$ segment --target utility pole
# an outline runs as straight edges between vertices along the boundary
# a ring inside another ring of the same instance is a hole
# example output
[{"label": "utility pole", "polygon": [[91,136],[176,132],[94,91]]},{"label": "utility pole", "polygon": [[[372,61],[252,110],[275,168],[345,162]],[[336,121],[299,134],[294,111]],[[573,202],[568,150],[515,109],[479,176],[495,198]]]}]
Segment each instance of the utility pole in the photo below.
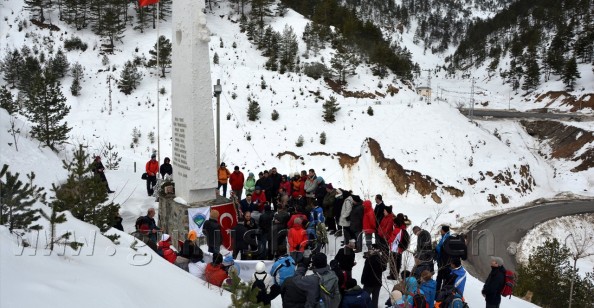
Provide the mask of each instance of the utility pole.
[{"label": "utility pole", "polygon": [[217,137],[216,145],[217,169],[220,165],[220,147],[221,149],[220,142],[220,95],[222,92],[222,87],[220,83],[220,79],[217,79],[217,84],[213,86],[213,90],[217,100],[217,117],[216,124],[217,122],[216,133],[216,139]]},{"label": "utility pole", "polygon": [[427,81],[428,95],[426,96],[427,104],[431,104],[432,98],[431,80],[431,71],[430,69],[426,69],[422,71],[427,71],[428,73]]}]

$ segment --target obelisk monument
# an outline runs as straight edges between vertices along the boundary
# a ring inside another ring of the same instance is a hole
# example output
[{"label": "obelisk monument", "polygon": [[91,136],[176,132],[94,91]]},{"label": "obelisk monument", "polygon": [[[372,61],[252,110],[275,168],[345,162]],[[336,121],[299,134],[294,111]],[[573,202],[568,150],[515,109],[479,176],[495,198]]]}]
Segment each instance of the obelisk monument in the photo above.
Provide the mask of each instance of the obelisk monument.
[{"label": "obelisk monument", "polygon": [[173,35],[172,40],[172,111],[173,165],[176,196],[183,198],[187,203],[192,203],[215,199],[215,192],[217,185],[216,176],[217,172],[212,103],[213,98],[210,65],[209,47],[210,33],[206,26],[206,17],[203,11],[205,7],[204,1],[188,0],[174,0],[172,4]]}]

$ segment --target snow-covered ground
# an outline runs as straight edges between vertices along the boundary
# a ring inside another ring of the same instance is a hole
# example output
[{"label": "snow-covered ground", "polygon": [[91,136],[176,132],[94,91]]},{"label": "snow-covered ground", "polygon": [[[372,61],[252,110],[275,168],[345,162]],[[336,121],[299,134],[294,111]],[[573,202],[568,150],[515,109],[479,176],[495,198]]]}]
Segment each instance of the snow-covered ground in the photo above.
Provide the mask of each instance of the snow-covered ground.
[{"label": "snow-covered ground", "polygon": [[[576,162],[547,161],[535,153],[540,143],[531,137],[514,121],[470,122],[455,109],[458,102],[468,102],[468,95],[453,92],[469,92],[470,80],[458,78],[447,79],[438,73],[432,81],[442,89],[447,102],[437,101],[427,106],[412,89],[392,77],[382,80],[383,88],[365,65],[359,67],[357,76],[348,79],[347,90],[385,93],[389,83],[400,90],[397,95],[367,99],[345,98],[333,92],[322,80],[313,80],[301,74],[288,73],[283,75],[263,69],[265,59],[229,19],[239,20],[225,2],[206,18],[212,34],[209,59],[217,52],[220,65],[211,64],[212,80],[221,79],[223,90],[221,97],[221,156],[228,166],[239,165],[244,173],[276,167],[284,175],[311,168],[335,186],[347,188],[367,199],[378,193],[399,212],[407,214],[414,224],[435,232],[440,223],[460,224],[462,218],[522,205],[530,201],[567,192],[579,195],[594,196],[594,175],[591,171],[569,172]],[[152,131],[161,140],[160,157],[172,157],[171,130],[171,80],[168,76],[157,83],[156,70],[140,67],[144,80],[129,97],[118,91],[113,81],[111,97],[108,90],[108,77],[118,78],[124,63],[136,56],[147,56],[157,39],[157,31],[149,28],[143,34],[128,28],[122,43],[117,42],[115,53],[107,55],[109,65],[103,65],[99,38],[88,30],[76,31],[59,21],[55,11],[48,16],[62,30],[50,33],[30,24],[19,33],[16,24],[29,18],[21,0],[0,1],[0,59],[9,49],[35,45],[49,55],[49,46],[39,44],[48,37],[55,52],[65,38],[77,35],[90,46],[86,52],[75,51],[66,53],[70,63],[80,62],[86,69],[81,96],[73,97],[68,89],[73,78],[62,79],[63,92],[72,108],[67,120],[72,129],[69,142],[58,154],[42,147],[27,135],[29,124],[21,115],[16,118],[17,127],[22,128],[16,147],[8,131],[10,117],[0,108],[0,164],[9,164],[12,172],[20,172],[22,176],[32,171],[37,175],[35,184],[48,188],[66,179],[61,160],[71,158],[71,147],[83,143],[91,155],[98,155],[106,143],[111,143],[122,159],[118,170],[107,170],[106,175],[114,194],[109,196],[120,205],[126,233],[132,231],[135,219],[157,204],[146,196],[145,183],[139,177],[152,151],[157,150],[157,142],[151,142],[147,136]],[[74,256],[68,247],[65,256],[43,256],[41,244],[37,256],[30,257],[30,247],[20,256],[14,256],[17,240],[4,229],[0,229],[0,288],[0,307],[56,306],[66,302],[60,295],[73,296],[72,307],[108,304],[113,307],[148,307],[171,304],[196,305],[196,298],[209,307],[223,307],[229,304],[228,294],[206,288],[204,284],[154,256],[147,266],[130,266],[131,238],[123,234],[117,246],[98,234],[93,256]],[[411,188],[404,194],[397,193],[391,181],[371,153],[365,138],[377,139],[386,158],[393,159],[405,169],[417,171],[465,192],[459,199],[440,189],[441,205]],[[480,95],[493,102],[486,107],[508,108],[508,90],[497,80],[485,84],[484,77],[477,86],[484,89]],[[528,165],[535,184],[530,191],[519,192],[512,186],[496,183],[487,173],[508,173],[515,182],[521,182],[519,167]],[[290,10],[284,18],[274,18],[268,21],[279,32],[288,24],[299,36],[308,20]],[[337,97],[341,107],[334,124],[323,122],[321,104],[331,96]],[[470,277],[465,295],[471,306],[483,305],[479,281]],[[247,121],[247,99],[250,95],[261,104],[260,121]],[[89,234],[95,228],[70,217],[61,228],[76,230],[76,234]],[[359,162],[344,170],[338,162],[337,152],[360,157]],[[519,110],[537,108],[512,92],[511,107]],[[306,61],[323,60],[328,65],[334,50],[326,49]],[[422,53],[415,53],[415,60],[430,68],[441,61],[438,56],[428,55],[425,61],[416,60]],[[582,71],[584,83],[577,86],[591,92],[594,76]],[[160,24],[160,33],[171,38],[171,24],[169,20]],[[131,147],[133,128],[142,131],[139,144]],[[355,278],[360,278],[363,260],[359,259],[354,271]],[[513,298],[510,307],[528,307],[532,306]],[[290,150],[304,159],[276,155]],[[295,147],[299,135],[305,138],[304,147]],[[493,206],[487,199],[489,195],[495,195],[499,203]],[[323,131],[327,136],[326,145],[321,145],[318,140]],[[281,115],[276,122],[269,118],[274,109]],[[381,293],[382,303],[386,298],[392,282]],[[583,129],[594,130],[590,124],[579,123]],[[509,203],[502,204],[501,194],[509,198]],[[300,55],[305,51],[305,44],[300,40]],[[557,89],[560,85],[551,83],[543,86]],[[373,116],[366,114],[369,106],[375,111]],[[262,79],[268,84],[266,90],[260,87]],[[325,151],[329,156],[308,154]],[[166,94],[156,94],[162,86]],[[89,300],[99,296],[105,301]],[[280,307],[278,298],[273,305]],[[494,135],[496,129],[501,139]]]},{"label": "snow-covered ground", "polygon": [[527,262],[530,254],[539,246],[543,244],[548,240],[557,239],[560,243],[570,249],[570,254],[575,255],[581,252],[584,257],[577,260],[577,266],[580,274],[584,276],[588,273],[594,272],[594,214],[580,214],[582,215],[566,216],[550,220],[536,226],[526,234],[519,245],[519,253],[516,257],[518,262]]}]

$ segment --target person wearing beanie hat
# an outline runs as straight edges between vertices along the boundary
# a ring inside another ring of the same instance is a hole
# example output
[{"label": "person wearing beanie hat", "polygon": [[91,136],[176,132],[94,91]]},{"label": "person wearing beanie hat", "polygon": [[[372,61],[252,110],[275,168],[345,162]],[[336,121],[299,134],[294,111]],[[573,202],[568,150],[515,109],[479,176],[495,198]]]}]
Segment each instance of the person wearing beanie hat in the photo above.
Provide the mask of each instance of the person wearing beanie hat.
[{"label": "person wearing beanie hat", "polygon": [[351,278],[346,281],[346,291],[342,300],[341,307],[372,307],[372,302],[369,293],[361,288],[357,283],[356,279]]},{"label": "person wearing beanie hat", "polygon": [[501,292],[505,285],[505,274],[506,270],[503,266],[503,260],[501,257],[493,256],[491,258],[491,271],[489,275],[486,280],[481,292],[486,302],[486,307],[498,308],[501,302]]},{"label": "person wearing beanie hat", "polygon": [[209,220],[206,221],[203,226],[203,232],[207,238],[208,252],[212,253],[219,252],[221,243],[221,229],[220,225],[218,221],[219,216],[219,212],[216,210],[211,210]]},{"label": "person wearing beanie hat", "polygon": [[158,250],[162,251],[162,256],[168,261],[173,264],[176,260],[177,256],[176,254],[171,247],[171,239],[170,235],[166,234],[162,234],[161,241],[157,244]]},{"label": "person wearing beanie hat", "polygon": [[148,197],[153,196],[154,192],[154,188],[157,183],[157,175],[159,172],[159,163],[156,159],[156,155],[157,154],[153,153],[150,160],[146,163],[145,167],[145,171],[147,175],[146,184]]},{"label": "person wearing beanie hat", "polygon": [[313,255],[311,259],[312,266],[316,269],[320,269],[324,268],[328,266],[327,261],[327,256],[323,253],[317,253]]},{"label": "person wearing beanie hat", "polygon": [[223,161],[217,171],[218,177],[218,185],[217,190],[220,190],[221,186],[223,189],[223,197],[226,197],[227,188],[227,184],[231,173],[226,167],[226,165]]},{"label": "person wearing beanie hat", "polygon": [[206,282],[207,282],[216,286],[221,287],[223,283],[228,277],[227,272],[222,264],[223,258],[222,254],[217,253],[213,253],[213,261],[206,266],[204,274]]},{"label": "person wearing beanie hat", "polygon": [[264,305],[270,305],[270,302],[280,294],[280,286],[275,285],[271,275],[266,272],[266,268],[264,262],[259,261],[256,265],[251,284],[253,289],[257,288],[259,290],[257,296],[257,303],[261,303]]},{"label": "person wearing beanie hat", "polygon": [[254,192],[256,184],[256,181],[253,172],[249,172],[248,176],[244,183],[244,187],[246,195],[250,195]]}]

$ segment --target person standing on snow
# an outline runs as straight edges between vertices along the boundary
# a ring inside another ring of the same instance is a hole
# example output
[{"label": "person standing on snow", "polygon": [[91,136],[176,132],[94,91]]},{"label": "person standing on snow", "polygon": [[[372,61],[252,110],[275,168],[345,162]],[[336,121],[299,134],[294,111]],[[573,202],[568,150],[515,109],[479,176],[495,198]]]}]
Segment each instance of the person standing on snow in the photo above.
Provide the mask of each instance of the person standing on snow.
[{"label": "person standing on snow", "polygon": [[485,299],[486,303],[486,308],[499,308],[501,301],[501,292],[505,285],[505,274],[506,270],[503,266],[503,259],[499,257],[493,256],[491,258],[491,272],[486,280],[482,290],[482,294]]},{"label": "person standing on snow", "polygon": [[92,166],[92,171],[93,171],[95,175],[99,177],[101,181],[105,183],[107,190],[108,193],[115,193],[110,188],[104,172],[106,170],[105,169],[101,161],[101,157],[100,156],[96,156]]},{"label": "person standing on snow", "polygon": [[154,192],[154,188],[157,183],[157,175],[159,172],[159,164],[157,160],[156,159],[156,155],[157,154],[153,153],[150,160],[146,163],[145,170],[147,174],[147,182],[146,184],[148,197],[153,196]]},{"label": "person standing on snow", "polygon": [[218,185],[217,190],[220,190],[221,186],[223,188],[223,192],[222,196],[226,198],[228,180],[230,176],[230,171],[226,168],[226,164],[222,161],[218,170]]},{"label": "person standing on snow", "polygon": [[234,168],[234,172],[229,176],[229,184],[231,185],[231,189],[234,193],[236,197],[237,196],[238,200],[241,200],[243,187],[244,185],[244,174],[239,170],[239,166],[235,166]]}]

